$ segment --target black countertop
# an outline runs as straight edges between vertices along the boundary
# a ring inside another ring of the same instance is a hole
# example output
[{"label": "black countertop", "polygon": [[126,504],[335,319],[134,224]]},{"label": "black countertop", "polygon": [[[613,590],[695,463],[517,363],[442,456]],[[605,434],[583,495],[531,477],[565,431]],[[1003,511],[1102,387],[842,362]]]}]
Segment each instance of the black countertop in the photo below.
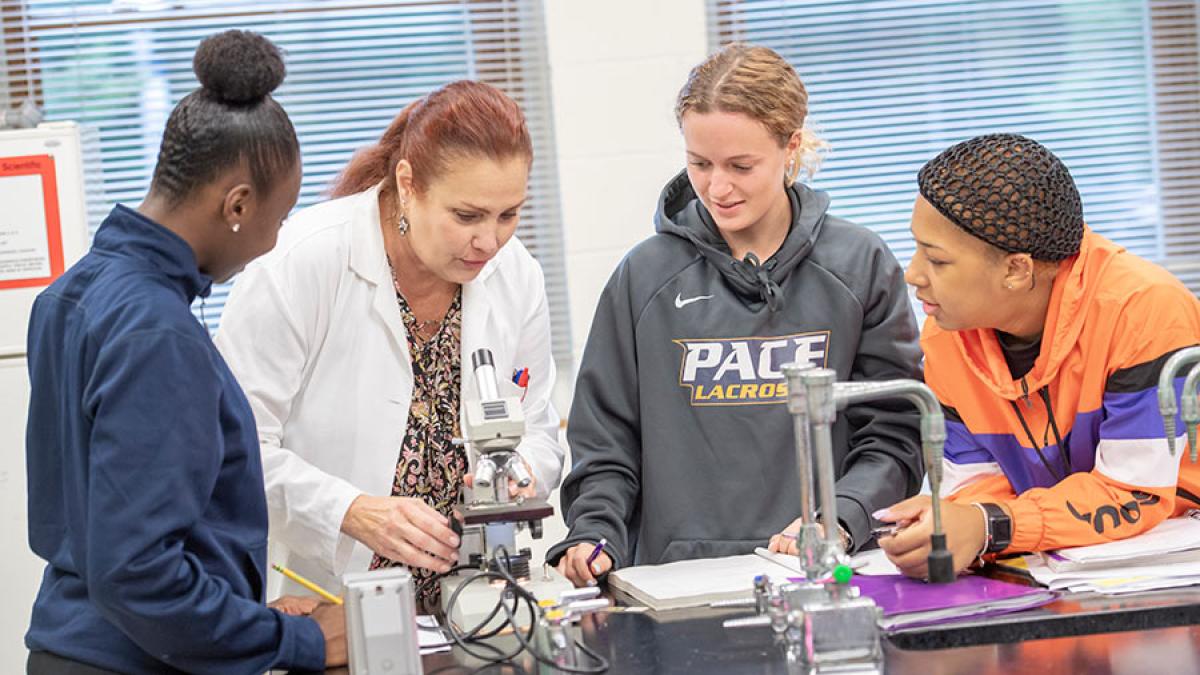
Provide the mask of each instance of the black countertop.
[{"label": "black countertop", "polygon": [[[1200,672],[1200,586],[1111,597],[1089,594],[1067,595],[1042,608],[972,623],[894,634],[884,639],[885,672],[890,674],[943,675],[962,673],[1033,674],[1076,673],[1123,675]],[[610,661],[610,674],[692,673],[696,675],[791,673],[784,653],[767,628],[726,630],[720,621],[739,613],[727,610],[696,609],[657,613],[612,612],[586,617],[581,627],[585,641]],[[537,672],[534,662],[525,654],[520,667],[495,666],[476,671],[481,663],[457,651],[424,657],[425,673],[489,673]]]},{"label": "black countertop", "polygon": [[[889,639],[884,642],[885,672],[891,675],[1023,674],[1086,673],[1090,675],[1139,675],[1200,673],[1200,627],[1176,627],[985,645],[929,650],[903,649]],[[585,640],[611,661],[609,673],[624,675],[686,673],[695,675],[780,674],[794,675],[781,648],[774,643],[767,630],[724,630],[717,616],[663,622],[649,615],[623,613],[599,615],[584,626]],[[479,669],[480,663],[458,652],[424,657],[425,675],[461,673],[537,673],[536,667],[526,655],[518,666],[498,665]]]},{"label": "black countertop", "polygon": [[[1074,673],[1125,675],[1200,673],[1200,586],[1116,596],[1092,594],[1065,594],[1054,602],[1037,609],[970,622],[893,634],[884,638],[884,667],[888,675],[935,675],[994,673],[1000,675]],[[580,628],[584,641],[610,661],[609,673],[624,675],[680,673],[722,675],[791,673],[783,650],[767,628],[729,630],[722,627],[722,620],[746,612],[698,608],[665,612],[606,612],[585,617]],[[426,656],[423,660],[426,675],[461,673],[537,673],[537,666],[526,653],[513,665],[488,666],[457,649],[451,652]],[[512,637],[493,639],[493,644],[507,650],[515,644]],[[991,573],[1013,582],[1022,579]],[[347,673],[344,668],[330,673]]]}]

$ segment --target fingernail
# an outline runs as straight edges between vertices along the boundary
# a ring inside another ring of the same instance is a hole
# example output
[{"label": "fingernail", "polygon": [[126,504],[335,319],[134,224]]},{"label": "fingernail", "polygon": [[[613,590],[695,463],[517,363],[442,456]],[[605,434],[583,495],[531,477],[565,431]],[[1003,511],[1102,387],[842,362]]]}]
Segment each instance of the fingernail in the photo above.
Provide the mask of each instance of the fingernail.
[{"label": "fingernail", "polygon": [[599,563],[593,563],[591,567],[593,572],[597,574],[601,572]]},{"label": "fingernail", "polygon": [[876,511],[871,514],[874,519],[880,520],[890,516],[890,512],[889,509],[885,508]]},{"label": "fingernail", "polygon": [[587,586],[592,587],[593,587],[597,585],[597,581],[593,579],[587,581]]},{"label": "fingernail", "polygon": [[454,547],[458,546],[460,542],[458,536],[452,535],[449,540],[450,545]]}]

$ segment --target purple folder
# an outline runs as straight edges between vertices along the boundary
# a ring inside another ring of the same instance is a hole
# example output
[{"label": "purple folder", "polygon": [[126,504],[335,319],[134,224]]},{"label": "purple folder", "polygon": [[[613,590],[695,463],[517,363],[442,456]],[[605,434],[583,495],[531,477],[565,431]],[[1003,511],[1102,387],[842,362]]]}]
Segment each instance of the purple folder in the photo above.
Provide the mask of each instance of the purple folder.
[{"label": "purple folder", "polygon": [[873,599],[882,610],[884,617],[880,624],[883,629],[891,631],[952,622],[965,619],[999,615],[1042,606],[1056,599],[1057,594],[1044,588],[1025,586],[974,575],[961,576],[949,584],[930,584],[900,575],[871,576],[859,575],[851,579],[851,584],[860,589],[862,595]]}]

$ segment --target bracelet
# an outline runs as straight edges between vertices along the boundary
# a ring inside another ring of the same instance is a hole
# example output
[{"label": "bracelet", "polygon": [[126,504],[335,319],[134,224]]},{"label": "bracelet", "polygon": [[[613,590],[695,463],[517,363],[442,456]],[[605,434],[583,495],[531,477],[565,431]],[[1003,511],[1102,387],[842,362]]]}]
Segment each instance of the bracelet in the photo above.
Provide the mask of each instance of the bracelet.
[{"label": "bracelet", "polygon": [[992,540],[990,515],[985,507],[980,503],[971,503],[975,507],[979,510],[984,520],[985,532],[985,539],[982,547],[975,557],[976,563],[983,565],[983,556],[987,551]]}]

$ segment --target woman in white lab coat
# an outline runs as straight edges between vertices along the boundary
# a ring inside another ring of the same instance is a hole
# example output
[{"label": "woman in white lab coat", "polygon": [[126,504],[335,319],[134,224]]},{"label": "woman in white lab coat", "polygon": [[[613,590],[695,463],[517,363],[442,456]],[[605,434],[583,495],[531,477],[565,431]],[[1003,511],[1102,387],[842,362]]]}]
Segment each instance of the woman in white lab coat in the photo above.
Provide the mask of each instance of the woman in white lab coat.
[{"label": "woman in white lab coat", "polygon": [[527,430],[518,450],[535,479],[527,495],[545,497],[559,482],[563,452],[557,441],[558,417],[549,401],[555,376],[543,271],[514,234],[527,186],[532,148],[523,115],[515,102],[490,85],[464,81],[448,85],[405,107],[377,144],[358,152],[334,185],[332,200],[299,212],[284,225],[276,248],[240,276],[226,306],[216,342],[251,401],[262,447],[272,540],[286,548],[284,563],[301,574],[333,586],[341,573],[404,564],[416,575],[421,602],[431,610],[439,600],[434,575],[456,563],[458,542],[448,520],[469,477],[465,450],[450,443],[458,435],[461,404],[478,396],[468,356],[482,346],[492,351],[500,385],[520,388]]}]

